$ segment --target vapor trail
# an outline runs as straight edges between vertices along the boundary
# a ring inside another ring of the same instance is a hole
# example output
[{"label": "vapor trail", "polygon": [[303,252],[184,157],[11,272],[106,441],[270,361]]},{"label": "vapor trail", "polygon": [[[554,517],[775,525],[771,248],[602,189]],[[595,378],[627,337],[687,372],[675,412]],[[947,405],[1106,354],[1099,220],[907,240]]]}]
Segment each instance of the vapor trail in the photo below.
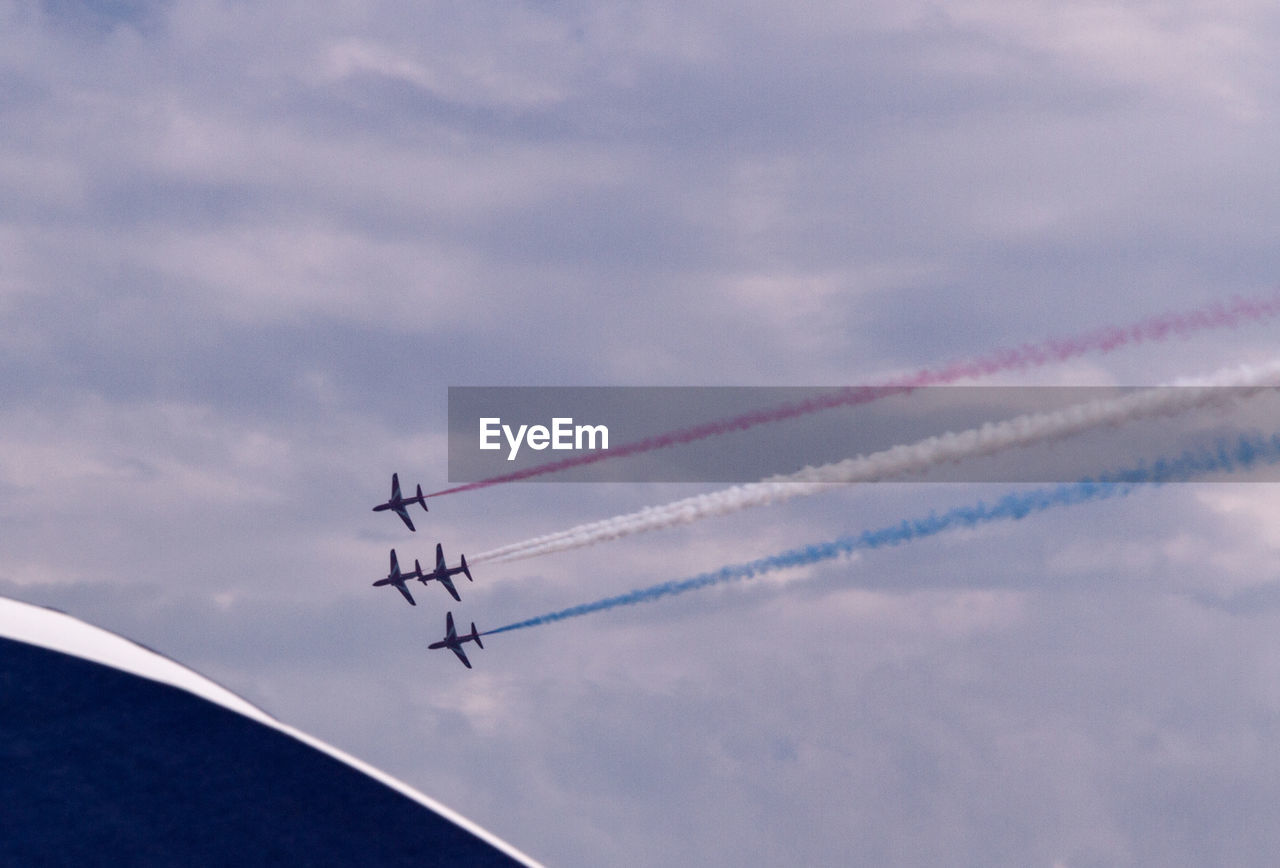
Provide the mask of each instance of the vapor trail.
[{"label": "vapor trail", "polygon": [[1084,432],[1105,424],[1115,425],[1151,416],[1173,414],[1232,397],[1240,397],[1280,382],[1280,358],[1261,366],[1242,366],[1178,384],[1139,390],[1123,397],[1086,402],[1055,411],[1024,415],[957,433],[948,433],[867,455],[688,498],[522,541],[475,555],[473,562],[516,560],[590,545],[637,533],[665,528],[825,491],[832,483],[866,482],[884,480],[966,458],[989,455],[1014,447],[1027,446]]},{"label": "vapor trail", "polygon": [[848,387],[811,400],[780,405],[647,438],[599,452],[592,452],[433,492],[430,497],[468,491],[683,444],[763,424],[785,420],[836,407],[855,406],[925,386],[945,385],[962,380],[1065,361],[1091,352],[1108,353],[1132,344],[1161,341],[1173,336],[1186,338],[1198,332],[1263,320],[1280,314],[1280,293],[1260,298],[1235,297],[1225,305],[1220,302],[1182,312],[1164,314],[1121,326],[1111,326],[1067,338],[1025,344],[895,378],[875,386]]},{"label": "vapor trail", "polygon": [[972,527],[1006,519],[1016,520],[1057,507],[1125,496],[1143,485],[1179,481],[1211,473],[1248,469],[1259,462],[1269,464],[1280,462],[1280,433],[1269,436],[1244,436],[1233,444],[1221,440],[1214,448],[1186,452],[1175,458],[1166,458],[1090,480],[1008,494],[991,504],[983,502],[927,516],[750,561],[681,580],[670,581],[524,620],[488,631],[486,635],[537,626],[621,606],[650,601],[707,587],[828,560],[860,551],[894,546],[929,537],[950,529]]}]

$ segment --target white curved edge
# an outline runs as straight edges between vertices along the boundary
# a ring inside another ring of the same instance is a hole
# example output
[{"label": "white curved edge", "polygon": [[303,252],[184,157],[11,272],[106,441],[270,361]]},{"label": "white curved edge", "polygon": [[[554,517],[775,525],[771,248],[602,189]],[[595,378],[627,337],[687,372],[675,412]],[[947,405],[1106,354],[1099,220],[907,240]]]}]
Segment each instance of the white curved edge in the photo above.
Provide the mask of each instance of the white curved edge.
[{"label": "white curved edge", "polygon": [[428,808],[519,862],[532,868],[544,868],[541,864],[483,828],[405,783],[325,742],[283,723],[238,695],[183,665],[155,651],[102,628],[97,627],[58,610],[0,597],[0,636],[100,663],[135,675],[182,689],[269,726],[335,758]]},{"label": "white curved edge", "polygon": [[542,864],[482,827],[405,783],[327,743],[276,720],[269,718],[268,723],[281,731],[357,769],[424,806],[488,843],[513,859],[532,868],[545,868]]}]

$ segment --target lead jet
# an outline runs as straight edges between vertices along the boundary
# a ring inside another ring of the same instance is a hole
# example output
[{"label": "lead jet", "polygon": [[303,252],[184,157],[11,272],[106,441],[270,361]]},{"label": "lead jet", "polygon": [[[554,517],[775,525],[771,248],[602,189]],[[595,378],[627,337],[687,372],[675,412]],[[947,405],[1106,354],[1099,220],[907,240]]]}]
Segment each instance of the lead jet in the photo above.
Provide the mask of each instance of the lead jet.
[{"label": "lead jet", "polygon": [[390,553],[390,570],[388,576],[373,583],[374,587],[389,585],[395,586],[411,605],[417,605],[406,587],[406,580],[423,579],[423,574],[419,562],[415,559],[414,565],[416,569],[411,573],[401,573],[396,553],[393,548]]},{"label": "lead jet", "polygon": [[450,577],[459,573],[465,574],[469,581],[473,581],[464,555],[460,556],[460,566],[451,568],[447,567],[441,544],[438,542],[436,550],[436,566],[433,572],[426,574],[422,574],[420,569],[417,577],[424,585],[431,580],[437,581],[445,587],[455,600],[460,602],[460,597]]},{"label": "lead jet", "polygon": [[391,498],[386,502],[372,508],[375,513],[386,510],[394,510],[412,532],[416,530],[408,514],[407,506],[417,503],[422,505],[424,511],[429,511],[425,502],[425,498],[420,483],[417,487],[416,497],[406,498],[402,497],[397,473],[393,473]]},{"label": "lead jet", "polygon": [[478,647],[483,648],[475,623],[471,622],[471,633],[459,636],[456,632],[451,611],[446,614],[446,634],[443,639],[428,646],[429,650],[448,648],[453,651],[461,661],[468,669],[472,667],[467,657],[460,646],[465,642],[474,641]]}]

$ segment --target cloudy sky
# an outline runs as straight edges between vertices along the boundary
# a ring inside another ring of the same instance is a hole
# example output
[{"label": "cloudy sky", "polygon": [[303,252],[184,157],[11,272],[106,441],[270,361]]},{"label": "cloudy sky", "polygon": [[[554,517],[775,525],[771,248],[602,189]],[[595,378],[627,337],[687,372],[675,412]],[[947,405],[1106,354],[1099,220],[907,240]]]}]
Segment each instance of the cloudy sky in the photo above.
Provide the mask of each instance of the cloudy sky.
[{"label": "cloudy sky", "polygon": [[[475,3],[0,0],[0,594],[61,609],[147,644],[218,680],[280,718],[385,769],[551,864],[1187,864],[1267,862],[1280,846],[1280,495],[1271,484],[1191,483],[1052,512],[672,599],[491,637],[470,672],[425,645],[441,636],[447,597],[429,586],[411,609],[379,579],[390,547],[425,560],[438,539],[452,558],[708,489],[683,484],[513,484],[436,499],[414,535],[369,507],[386,497],[390,473],[431,490],[446,487],[448,385],[848,385],[1013,345],[1275,290],[1280,219],[1280,16],[1269,2],[958,2],[764,3]],[[454,616],[489,627],[1003,493],[1008,486],[887,483],[854,488],[544,558],[475,568]],[[1272,357],[1280,327],[1275,320],[999,377],[999,383],[1146,384]]]}]

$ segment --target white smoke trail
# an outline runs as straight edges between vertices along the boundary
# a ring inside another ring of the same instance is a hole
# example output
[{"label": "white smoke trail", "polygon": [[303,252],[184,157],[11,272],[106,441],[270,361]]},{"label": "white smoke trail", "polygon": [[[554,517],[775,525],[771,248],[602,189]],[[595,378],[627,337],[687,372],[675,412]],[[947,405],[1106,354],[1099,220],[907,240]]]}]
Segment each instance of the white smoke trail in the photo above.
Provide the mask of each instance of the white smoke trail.
[{"label": "white smoke trail", "polygon": [[1170,385],[1143,389],[1118,398],[1100,399],[1049,412],[1028,414],[957,433],[948,433],[866,455],[697,496],[582,525],[477,554],[471,562],[517,560],[590,545],[641,532],[665,528],[824,491],[833,484],[877,481],[923,471],[938,465],[1074,435],[1105,425],[1115,425],[1152,416],[1174,414],[1220,401],[1243,397],[1280,383],[1280,358],[1264,364],[1226,369],[1204,377],[1180,380]]}]

